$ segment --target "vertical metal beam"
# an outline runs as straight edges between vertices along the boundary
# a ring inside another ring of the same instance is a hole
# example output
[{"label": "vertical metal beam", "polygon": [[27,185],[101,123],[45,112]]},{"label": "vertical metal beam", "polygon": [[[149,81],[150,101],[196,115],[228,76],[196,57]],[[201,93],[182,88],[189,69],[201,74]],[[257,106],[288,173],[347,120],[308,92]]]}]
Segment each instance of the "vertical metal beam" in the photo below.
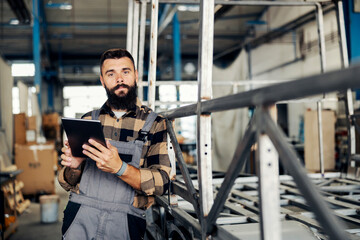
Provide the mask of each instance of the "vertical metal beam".
[{"label": "vertical metal beam", "polygon": [[[247,56],[248,66],[248,79],[251,80],[252,80],[253,76],[252,75],[252,63],[251,52],[251,48],[248,44],[246,47]],[[246,87],[247,89],[245,90],[249,90],[253,89],[253,87],[251,83],[249,86],[250,87]]]},{"label": "vertical metal beam", "polygon": [[134,5],[133,22],[133,26],[132,45],[132,50],[131,52],[134,59],[135,67],[137,70],[138,60],[138,55],[139,37],[139,15],[140,3],[136,1],[134,1]]},{"label": "vertical metal beam", "polygon": [[195,189],[185,162],[183,158],[182,152],[181,150],[174,131],[171,121],[167,119],[166,121],[167,129],[171,141],[173,146],[177,161],[187,189],[192,197],[191,199],[191,203],[193,206],[199,220],[199,223],[201,220],[200,208],[199,206],[198,197],[197,193]]},{"label": "vertical metal beam", "polygon": [[132,46],[133,28],[133,20],[134,4],[134,0],[128,0],[128,11],[127,28],[127,33],[126,48],[128,51],[132,51]]},{"label": "vertical metal beam", "polygon": [[41,113],[41,55],[40,26],[39,16],[40,10],[40,0],[33,0],[33,52],[33,56],[35,68],[34,83],[36,90],[37,96],[38,98],[39,110]]},{"label": "vertical metal beam", "polygon": [[[326,70],[326,58],[325,39],[324,32],[323,13],[321,5],[322,4],[316,3],[315,2],[316,10],[316,16],[318,33],[319,45],[320,61],[321,73],[324,73]],[[323,149],[322,128],[322,119],[321,115],[322,111],[322,105],[321,101],[318,101],[317,104],[318,129],[319,153],[320,165],[320,166],[322,177],[324,174],[324,157]]]},{"label": "vertical metal beam", "polygon": [[[337,12],[337,20],[339,35],[339,42],[342,64],[342,68],[349,68],[349,62],[347,44],[345,26],[344,16],[343,1],[339,0],[337,3],[336,14]],[[348,137],[348,142],[349,146],[348,148],[347,161],[349,167],[350,165],[350,156],[354,154],[356,150],[355,127],[351,122],[351,119],[347,119]],[[348,118],[354,114],[353,97],[351,89],[347,89],[345,99],[346,114]]]},{"label": "vertical metal beam", "polygon": [[151,3],[151,21],[150,42],[150,61],[149,65],[148,84],[148,106],[153,109],[155,109],[155,95],[156,85],[155,87],[156,79],[156,73],[157,55],[157,51],[158,29],[158,21],[159,1],[157,0],[152,0]]},{"label": "vertical metal beam", "polygon": [[[212,175],[211,142],[211,114],[201,114],[201,101],[211,99],[212,95],[212,78],[213,56],[213,43],[214,21],[214,0],[200,0],[200,34],[199,39],[200,47],[199,45],[198,78],[198,82],[199,86],[198,91],[197,127],[197,146],[198,168],[199,187],[200,193],[201,208],[203,216],[206,217],[210,210],[213,203]],[[206,237],[206,225],[202,223],[202,237]]]},{"label": "vertical metal beam", "polygon": [[140,30],[139,49],[138,70],[138,82],[139,86],[138,91],[138,96],[141,101],[143,101],[143,86],[142,84],[143,80],[144,58],[145,44],[146,24],[146,12],[147,2],[146,0],[142,0],[141,3],[141,7],[140,26]]},{"label": "vertical metal beam", "polygon": [[[182,69],[181,60],[181,42],[180,29],[180,25],[177,14],[176,12],[173,17],[173,45],[174,65],[174,80],[176,81],[180,81],[182,77],[181,74]],[[177,101],[180,101],[179,86],[177,85],[176,87]]]},{"label": "vertical metal beam", "polygon": [[268,113],[268,109],[261,109],[260,114],[255,116],[258,129],[258,139],[257,160],[259,171],[259,193],[261,225],[261,235],[263,240],[277,240],[281,239],[280,209],[279,177],[279,169],[278,154],[268,135],[264,134],[264,121],[263,114],[264,112]]},{"label": "vertical metal beam", "polygon": [[317,108],[318,126],[318,134],[319,148],[320,166],[320,171],[323,178],[324,176],[324,166],[323,149],[323,139],[322,122],[322,106],[321,101],[318,101],[317,104]]},{"label": "vertical metal beam", "polygon": [[326,58],[325,39],[324,30],[323,13],[321,5],[322,4],[316,3],[316,15],[318,34],[319,43],[320,59],[321,73],[327,72],[326,71]]}]

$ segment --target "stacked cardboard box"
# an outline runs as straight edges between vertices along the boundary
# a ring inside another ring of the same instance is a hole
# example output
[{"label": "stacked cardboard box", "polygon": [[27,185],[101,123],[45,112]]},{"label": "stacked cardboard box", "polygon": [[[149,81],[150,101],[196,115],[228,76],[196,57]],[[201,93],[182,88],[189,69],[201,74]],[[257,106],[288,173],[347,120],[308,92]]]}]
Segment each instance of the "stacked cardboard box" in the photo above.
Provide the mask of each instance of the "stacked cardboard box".
[{"label": "stacked cardboard box", "polygon": [[42,117],[42,128],[45,136],[47,140],[51,140],[60,141],[60,133],[59,114],[57,113],[51,113],[49,114],[43,114]]},{"label": "stacked cardboard box", "polygon": [[36,143],[37,126],[36,121],[37,121],[36,116],[28,116],[27,117],[25,113],[14,114],[14,125],[15,143],[18,144],[23,144]]},{"label": "stacked cardboard box", "polygon": [[19,169],[23,169],[23,172],[17,176],[18,180],[23,182],[24,186],[22,190],[23,194],[53,193],[55,192],[55,188],[54,181],[55,177],[54,164],[57,158],[57,153],[55,150],[54,143],[49,143],[45,144],[31,144],[25,145],[15,144],[15,163]]},{"label": "stacked cardboard box", "polygon": [[[305,163],[306,169],[311,172],[320,172],[320,166],[318,128],[318,124],[317,111],[306,111],[304,119],[305,135],[305,147],[304,145]],[[324,168],[325,171],[334,170],[335,168],[335,123],[336,119],[334,111],[326,110],[322,110],[322,124],[323,146]]]}]

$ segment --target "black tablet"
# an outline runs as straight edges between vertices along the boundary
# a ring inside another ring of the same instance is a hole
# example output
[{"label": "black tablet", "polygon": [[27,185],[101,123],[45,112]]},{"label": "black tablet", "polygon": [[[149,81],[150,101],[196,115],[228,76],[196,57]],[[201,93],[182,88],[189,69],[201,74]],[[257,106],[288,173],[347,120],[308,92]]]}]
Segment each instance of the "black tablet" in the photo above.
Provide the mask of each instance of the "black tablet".
[{"label": "black tablet", "polygon": [[78,157],[88,157],[81,152],[83,151],[82,144],[89,144],[88,141],[91,138],[99,142],[103,145],[106,146],[104,135],[102,130],[102,126],[99,120],[88,120],[82,119],[66,118],[62,118],[62,124],[68,138],[69,143],[73,156]]}]

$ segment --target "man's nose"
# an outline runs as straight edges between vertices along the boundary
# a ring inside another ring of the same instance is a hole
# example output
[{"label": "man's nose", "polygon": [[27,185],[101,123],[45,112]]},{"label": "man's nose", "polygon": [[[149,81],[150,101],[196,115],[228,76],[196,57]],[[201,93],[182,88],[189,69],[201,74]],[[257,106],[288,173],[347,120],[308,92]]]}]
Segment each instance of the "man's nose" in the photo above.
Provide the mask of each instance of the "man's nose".
[{"label": "man's nose", "polygon": [[122,74],[117,74],[116,82],[118,83],[122,83],[124,80],[122,76]]}]

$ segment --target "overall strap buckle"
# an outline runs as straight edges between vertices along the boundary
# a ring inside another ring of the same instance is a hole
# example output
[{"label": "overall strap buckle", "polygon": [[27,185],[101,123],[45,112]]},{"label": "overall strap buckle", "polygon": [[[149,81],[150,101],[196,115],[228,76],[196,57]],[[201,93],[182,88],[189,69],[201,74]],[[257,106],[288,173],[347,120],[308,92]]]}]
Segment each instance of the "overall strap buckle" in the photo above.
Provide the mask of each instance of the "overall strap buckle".
[{"label": "overall strap buckle", "polygon": [[138,133],[138,138],[135,140],[139,140],[145,142],[149,139],[147,139],[149,132],[145,131],[144,132],[141,128]]}]

